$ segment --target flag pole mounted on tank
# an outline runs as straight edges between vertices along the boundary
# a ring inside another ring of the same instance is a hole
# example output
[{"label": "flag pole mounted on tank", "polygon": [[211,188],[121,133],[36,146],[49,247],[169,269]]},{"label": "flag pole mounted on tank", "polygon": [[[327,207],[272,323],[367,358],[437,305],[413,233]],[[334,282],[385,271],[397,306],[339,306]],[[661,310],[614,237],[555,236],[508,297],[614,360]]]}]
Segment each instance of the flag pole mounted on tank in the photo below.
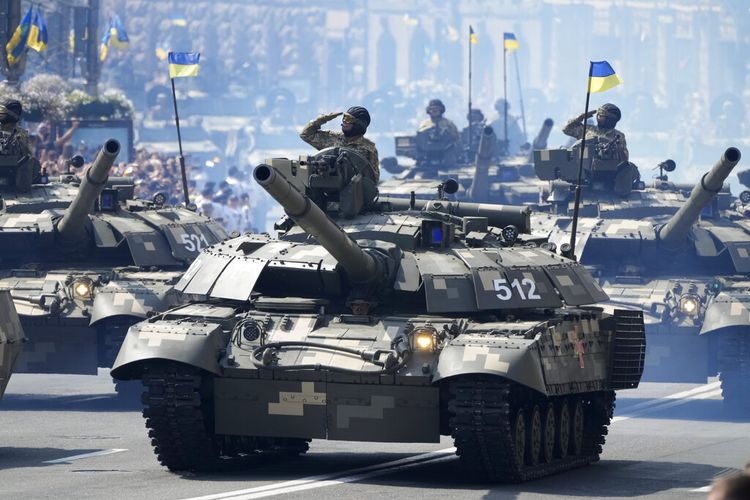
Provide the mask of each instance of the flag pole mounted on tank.
[{"label": "flag pole mounted on tank", "polygon": [[471,132],[471,118],[472,100],[471,96],[472,92],[472,44],[477,44],[478,39],[471,25],[470,24],[469,39],[468,76],[468,112],[467,117],[469,124],[469,149],[471,150],[473,146],[473,135]]},{"label": "flag pole mounted on tank", "polygon": [[181,77],[194,77],[198,75],[200,53],[194,52],[170,52],[168,54],[169,70],[173,99],[177,132],[179,151],[179,157],[183,189],[184,199],[186,206],[190,204],[185,164],[181,139],[181,135],[174,79]]},{"label": "flag pole mounted on tank", "polygon": [[570,250],[572,258],[575,260],[575,244],[579,210],[581,195],[581,190],[586,133],[589,110],[590,94],[593,92],[603,92],[612,88],[622,83],[622,81],[616,74],[610,64],[606,61],[590,61],[585,108],[581,138],[580,157],[575,196],[574,209],[570,242]]},{"label": "flag pole mounted on tank", "polygon": [[519,94],[520,108],[522,123],[522,127],[524,138],[524,142],[528,142],[528,138],[526,125],[524,104],[521,85],[519,64],[518,62],[517,53],[514,49],[513,53],[514,61],[516,70],[517,82]]},{"label": "flag pole mounted on tank", "polygon": [[[508,111],[507,88],[507,54],[510,52],[514,53],[518,49],[519,45],[514,33],[505,32],[503,35],[503,98],[505,102],[504,105],[503,116],[504,134],[503,139],[505,154],[508,154],[509,149],[508,130]],[[520,79],[519,81],[519,92],[520,90]],[[517,58],[516,60],[516,69],[517,67]],[[521,104],[522,113],[523,112],[523,108]],[[524,127],[524,134],[525,132],[525,125]]]}]

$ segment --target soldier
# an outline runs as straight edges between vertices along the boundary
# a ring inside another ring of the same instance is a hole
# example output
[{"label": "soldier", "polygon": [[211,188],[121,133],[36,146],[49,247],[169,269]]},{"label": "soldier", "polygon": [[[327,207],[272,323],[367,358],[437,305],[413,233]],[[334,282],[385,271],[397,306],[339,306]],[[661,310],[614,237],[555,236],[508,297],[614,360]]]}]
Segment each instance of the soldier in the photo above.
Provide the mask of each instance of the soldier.
[{"label": "soldier", "polygon": [[618,159],[622,161],[628,161],[629,155],[626,144],[625,135],[614,128],[616,124],[621,118],[621,112],[618,107],[610,103],[606,103],[596,110],[593,110],[586,114],[579,115],[568,122],[563,129],[563,133],[577,139],[581,139],[583,132],[583,121],[595,115],[597,120],[597,126],[586,126],[586,140],[598,139],[614,145],[607,150],[609,151],[607,159]]},{"label": "soldier", "polygon": [[[507,151],[508,155],[516,155],[524,142],[524,137],[523,132],[519,126],[517,117],[513,116],[508,113],[510,106],[505,99],[500,98],[496,100],[494,107],[498,114],[498,116],[490,125],[493,129],[495,133],[502,151]],[[507,112],[507,127],[508,137],[506,143],[505,134],[505,116]]]},{"label": "soldier", "polygon": [[463,145],[465,149],[466,156],[465,161],[469,163],[473,162],[475,158],[479,144],[479,141],[486,123],[485,117],[481,110],[474,108],[473,107],[467,115],[468,126],[461,130],[461,137]]},{"label": "soldier", "polygon": [[19,124],[22,113],[22,106],[19,101],[10,99],[0,105],[0,129],[3,133],[3,140],[7,141],[7,145],[15,144],[20,150],[21,154],[30,156],[32,155],[31,142],[28,131],[20,126]]},{"label": "soldier", "polygon": [[450,120],[443,116],[446,110],[445,106],[440,99],[431,99],[426,108],[426,112],[430,118],[422,122],[419,127],[417,132],[420,133],[430,131],[434,131],[437,135],[446,136],[447,142],[451,144],[458,145],[460,141],[459,133],[455,124]]},{"label": "soldier", "polygon": [[17,156],[21,158],[20,164],[15,174],[15,187],[22,191],[30,190],[33,179],[40,173],[40,163],[33,157],[31,142],[28,131],[19,125],[23,111],[21,103],[11,98],[0,105],[0,154],[6,155]]},{"label": "soldier", "polygon": [[586,126],[586,140],[598,141],[597,154],[600,160],[616,160],[620,162],[612,180],[612,189],[617,195],[626,196],[630,193],[634,183],[640,180],[640,174],[636,166],[628,161],[629,155],[624,134],[616,129],[615,125],[621,119],[621,110],[613,104],[607,103],[596,110],[579,116],[569,121],[563,129],[563,133],[577,139],[581,139],[583,134],[583,121],[596,114],[597,126]]},{"label": "soldier", "polygon": [[[369,113],[364,107],[355,106],[350,108],[345,112],[335,112],[321,115],[306,125],[300,134],[301,139],[319,150],[329,147],[345,147],[350,148],[359,153],[370,162],[372,172],[362,172],[376,184],[379,179],[379,160],[377,148],[373,142],[365,138],[364,135],[371,121]],[[337,117],[342,115],[341,132],[322,131],[321,126]]]}]

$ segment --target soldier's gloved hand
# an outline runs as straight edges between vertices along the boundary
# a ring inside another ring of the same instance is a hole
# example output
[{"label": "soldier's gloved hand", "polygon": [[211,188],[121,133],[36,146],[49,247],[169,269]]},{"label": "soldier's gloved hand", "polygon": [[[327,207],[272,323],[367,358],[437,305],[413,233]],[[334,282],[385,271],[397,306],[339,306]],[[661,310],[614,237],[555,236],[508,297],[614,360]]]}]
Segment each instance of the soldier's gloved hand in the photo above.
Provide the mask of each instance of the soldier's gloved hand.
[{"label": "soldier's gloved hand", "polygon": [[324,123],[332,120],[337,117],[342,115],[344,113],[342,112],[331,112],[333,113],[328,113],[320,115],[318,118],[318,120]]}]

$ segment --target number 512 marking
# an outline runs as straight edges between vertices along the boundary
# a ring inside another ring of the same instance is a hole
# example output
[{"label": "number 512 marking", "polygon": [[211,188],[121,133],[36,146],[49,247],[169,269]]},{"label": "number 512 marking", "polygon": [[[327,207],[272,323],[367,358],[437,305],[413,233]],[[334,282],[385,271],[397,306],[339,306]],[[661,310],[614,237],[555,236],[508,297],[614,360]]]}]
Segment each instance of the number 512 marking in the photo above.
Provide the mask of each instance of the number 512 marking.
[{"label": "number 512 marking", "polygon": [[[507,279],[500,278],[493,280],[494,289],[497,293],[497,297],[502,301],[507,301],[511,299],[513,294],[513,290],[514,288],[522,300],[537,300],[542,299],[540,295],[536,293],[536,286],[534,281],[528,278],[524,278],[521,280],[513,279],[509,285]],[[526,287],[527,291],[523,289]]]}]

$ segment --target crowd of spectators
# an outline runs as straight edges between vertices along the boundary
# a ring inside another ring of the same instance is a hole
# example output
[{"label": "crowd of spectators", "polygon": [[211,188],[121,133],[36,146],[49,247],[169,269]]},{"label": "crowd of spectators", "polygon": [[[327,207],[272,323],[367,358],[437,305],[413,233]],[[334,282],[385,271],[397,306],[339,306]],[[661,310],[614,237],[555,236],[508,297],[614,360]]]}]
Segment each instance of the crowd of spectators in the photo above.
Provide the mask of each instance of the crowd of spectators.
[{"label": "crowd of spectators", "polygon": [[[251,199],[252,189],[242,172],[236,167],[231,167],[225,179],[218,182],[202,179],[200,183],[194,179],[193,170],[187,163],[186,172],[188,180],[188,193],[190,203],[195,205],[198,212],[217,220],[229,231],[242,233],[257,230],[253,223],[253,205]],[[136,198],[151,200],[158,193],[165,195],[168,205],[185,204],[179,157],[163,155],[149,152],[144,149],[137,149],[134,162],[128,163],[119,163],[112,174],[134,178]]]}]

